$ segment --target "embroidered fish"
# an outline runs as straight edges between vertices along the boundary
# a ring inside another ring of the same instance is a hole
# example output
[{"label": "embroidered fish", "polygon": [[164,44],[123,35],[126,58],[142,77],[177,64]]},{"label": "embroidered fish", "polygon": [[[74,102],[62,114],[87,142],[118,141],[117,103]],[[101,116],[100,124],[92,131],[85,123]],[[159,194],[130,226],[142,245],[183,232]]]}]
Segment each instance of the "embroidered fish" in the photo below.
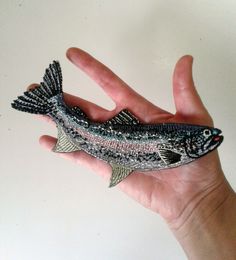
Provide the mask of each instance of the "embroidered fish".
[{"label": "embroidered fish", "polygon": [[59,62],[53,61],[46,70],[43,78],[43,82],[36,88],[25,92],[12,102],[12,107],[18,110],[31,113],[48,115],[55,121],[58,131],[58,140],[52,151],[62,153],[72,152],[81,150],[97,158],[105,161],[111,165],[112,169],[112,173],[109,187],[115,186],[135,170],[144,171],[157,170],[176,167],[189,163],[202,156],[203,156],[217,148],[224,139],[219,129],[206,126],[174,123],[148,124],[142,124],[129,110],[123,110],[113,118],[104,123],[92,122],[79,107],[70,107],[66,105],[63,99],[62,82],[62,75]]}]

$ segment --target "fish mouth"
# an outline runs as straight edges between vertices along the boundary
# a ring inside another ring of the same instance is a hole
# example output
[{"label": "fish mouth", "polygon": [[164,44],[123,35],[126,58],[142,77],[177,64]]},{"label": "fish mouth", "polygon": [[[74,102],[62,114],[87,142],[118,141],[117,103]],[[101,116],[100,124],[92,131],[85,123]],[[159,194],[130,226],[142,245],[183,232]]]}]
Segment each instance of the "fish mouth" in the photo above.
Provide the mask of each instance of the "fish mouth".
[{"label": "fish mouth", "polygon": [[218,130],[218,133],[212,136],[208,142],[207,141],[208,145],[207,145],[209,150],[213,150],[219,146],[222,142],[224,138],[222,134],[221,130],[216,129]]}]

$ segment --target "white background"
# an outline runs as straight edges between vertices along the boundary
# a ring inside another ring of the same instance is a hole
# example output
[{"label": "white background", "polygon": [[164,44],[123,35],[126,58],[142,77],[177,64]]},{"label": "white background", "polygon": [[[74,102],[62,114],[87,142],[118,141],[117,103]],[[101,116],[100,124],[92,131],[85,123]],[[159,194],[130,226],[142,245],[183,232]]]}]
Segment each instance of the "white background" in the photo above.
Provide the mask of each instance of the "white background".
[{"label": "white background", "polygon": [[69,0],[65,1],[39,0],[1,0],[0,5],[0,151],[0,260],[66,260],[89,259],[118,260],[186,259],[182,250],[162,219],[157,215],[139,205],[116,188],[108,189],[106,184],[102,179],[83,167],[64,160],[38,146],[38,137],[43,134],[50,134],[56,136],[56,130],[32,115],[18,112],[10,108],[10,103],[15,97],[23,92],[31,82],[40,82],[45,68],[54,59],[60,60],[63,70],[65,91],[70,92],[97,103],[107,108],[112,108],[113,104],[95,83],[71,64],[65,57],[66,48],[77,46],[86,50],[107,65],[128,83],[144,96],[165,109],[174,112],[171,84],[173,68],[178,58],[185,54],[192,54],[194,58],[194,78],[199,92],[215,121],[215,125],[223,130],[225,139],[219,150],[224,171],[231,185],[236,189],[236,175],[235,158],[236,140],[235,136],[236,60],[236,1],[198,0],[194,1],[180,0],[145,0],[141,1],[123,0],[118,1],[106,0]]}]

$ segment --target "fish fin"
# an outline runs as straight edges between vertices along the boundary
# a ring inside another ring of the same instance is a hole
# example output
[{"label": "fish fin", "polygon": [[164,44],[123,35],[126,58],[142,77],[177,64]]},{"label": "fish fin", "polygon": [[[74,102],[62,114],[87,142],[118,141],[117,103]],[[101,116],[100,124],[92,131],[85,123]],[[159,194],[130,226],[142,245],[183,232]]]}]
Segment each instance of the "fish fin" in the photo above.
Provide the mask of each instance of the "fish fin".
[{"label": "fish fin", "polygon": [[112,170],[112,175],[110,181],[109,187],[113,187],[119,183],[129,175],[133,170],[133,169],[126,167],[125,167],[121,165],[111,163],[110,166],[111,164]]},{"label": "fish fin", "polygon": [[159,154],[162,160],[168,165],[180,162],[181,160],[181,154],[174,152],[168,149],[159,149]]},{"label": "fish fin", "polygon": [[106,124],[117,125],[117,124],[122,125],[135,125],[140,123],[139,121],[132,113],[125,109],[125,110],[120,111],[116,116],[110,119],[106,122]]},{"label": "fish fin", "polygon": [[80,148],[73,144],[73,143],[70,139],[68,135],[63,131],[62,127],[58,125],[57,127],[58,129],[58,139],[56,144],[53,149],[54,152],[63,153],[73,152],[76,151],[80,150]]},{"label": "fish fin", "polygon": [[62,93],[62,75],[60,65],[58,61],[53,61],[46,70],[43,78],[43,82],[40,83],[40,85],[33,89],[25,92],[22,96],[20,96],[11,104],[13,108],[22,111],[35,114],[49,114],[53,110],[53,106],[52,102],[49,102],[49,99],[57,95]]}]

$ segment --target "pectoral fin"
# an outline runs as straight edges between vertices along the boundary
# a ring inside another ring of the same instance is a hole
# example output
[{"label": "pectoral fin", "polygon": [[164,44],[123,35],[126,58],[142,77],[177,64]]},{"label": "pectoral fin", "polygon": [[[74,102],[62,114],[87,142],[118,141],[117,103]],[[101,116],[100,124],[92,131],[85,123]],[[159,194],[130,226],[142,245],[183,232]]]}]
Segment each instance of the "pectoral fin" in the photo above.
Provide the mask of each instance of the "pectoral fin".
[{"label": "pectoral fin", "polygon": [[133,170],[133,169],[119,165],[111,163],[112,171],[112,175],[110,181],[109,187],[114,187],[116,185],[128,176]]},{"label": "pectoral fin", "polygon": [[168,149],[160,149],[159,152],[159,154],[162,160],[168,165],[180,162],[181,160],[181,154],[174,152]]},{"label": "pectoral fin", "polygon": [[71,141],[69,136],[63,131],[62,127],[58,125],[57,127],[58,129],[58,139],[56,144],[54,148],[53,149],[54,152],[59,152],[64,153],[76,151],[80,150],[80,148],[78,147]]}]

